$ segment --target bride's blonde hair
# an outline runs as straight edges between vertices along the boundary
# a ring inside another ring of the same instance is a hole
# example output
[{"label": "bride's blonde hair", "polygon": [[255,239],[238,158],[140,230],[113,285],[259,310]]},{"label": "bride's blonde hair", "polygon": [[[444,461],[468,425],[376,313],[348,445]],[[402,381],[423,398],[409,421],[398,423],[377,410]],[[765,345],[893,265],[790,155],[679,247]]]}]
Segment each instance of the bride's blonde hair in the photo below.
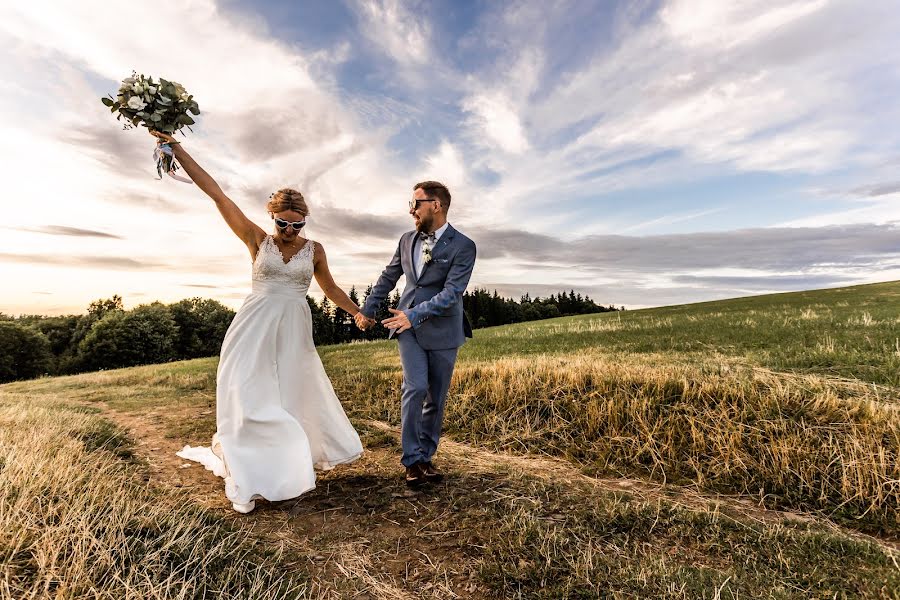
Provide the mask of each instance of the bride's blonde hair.
[{"label": "bride's blonde hair", "polygon": [[282,188],[270,195],[270,199],[266,207],[268,212],[275,213],[291,210],[300,213],[305,217],[309,215],[308,207],[303,196],[299,191],[289,188]]}]

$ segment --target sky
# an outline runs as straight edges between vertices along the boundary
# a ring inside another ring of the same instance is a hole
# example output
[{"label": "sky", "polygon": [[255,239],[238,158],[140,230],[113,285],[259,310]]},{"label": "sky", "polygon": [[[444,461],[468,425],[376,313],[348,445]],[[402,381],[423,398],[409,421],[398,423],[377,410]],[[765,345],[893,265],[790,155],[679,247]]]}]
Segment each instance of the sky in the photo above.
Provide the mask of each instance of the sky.
[{"label": "sky", "polygon": [[81,314],[92,300],[120,294],[127,306],[201,296],[238,307],[250,288],[250,256],[197,186],[156,178],[151,137],[141,130],[125,131],[99,100],[134,71],[181,82],[200,104],[201,116],[181,142],[249,217],[268,231],[273,225],[264,207],[270,192],[285,186],[302,190],[311,208],[306,234],[324,245],[335,281],[347,290],[373,283],[392,256],[400,235],[413,227],[406,207],[415,182],[436,178],[453,193],[449,222],[477,242],[478,258],[471,284],[514,298],[573,289],[601,303],[633,308],[900,279],[900,1],[756,1],[680,0],[578,1],[350,0],[330,2],[283,0],[160,0],[132,15],[127,8],[93,0],[2,2],[0,6],[0,117],[3,193],[0,197],[0,313]]}]

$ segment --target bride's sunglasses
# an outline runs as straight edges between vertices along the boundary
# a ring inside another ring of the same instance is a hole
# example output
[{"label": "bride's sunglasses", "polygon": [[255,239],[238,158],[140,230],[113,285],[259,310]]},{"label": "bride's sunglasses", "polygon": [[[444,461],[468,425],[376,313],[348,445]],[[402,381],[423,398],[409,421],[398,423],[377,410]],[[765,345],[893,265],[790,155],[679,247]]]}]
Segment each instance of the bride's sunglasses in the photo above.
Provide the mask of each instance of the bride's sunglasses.
[{"label": "bride's sunglasses", "polygon": [[296,231],[301,230],[305,225],[305,220],[303,221],[290,222],[279,218],[275,218],[274,220],[277,227],[282,230],[287,230],[288,226],[292,227]]}]

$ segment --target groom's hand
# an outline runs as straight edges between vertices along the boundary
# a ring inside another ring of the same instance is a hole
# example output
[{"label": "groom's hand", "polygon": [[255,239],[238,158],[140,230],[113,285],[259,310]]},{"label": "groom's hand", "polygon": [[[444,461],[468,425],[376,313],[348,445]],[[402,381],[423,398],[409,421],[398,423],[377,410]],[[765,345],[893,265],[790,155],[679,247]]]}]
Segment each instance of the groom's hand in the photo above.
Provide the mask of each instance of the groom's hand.
[{"label": "groom's hand", "polygon": [[398,334],[412,327],[412,326],[406,314],[402,311],[390,308],[388,309],[394,316],[386,319],[382,321],[382,324],[389,329],[395,329]]}]

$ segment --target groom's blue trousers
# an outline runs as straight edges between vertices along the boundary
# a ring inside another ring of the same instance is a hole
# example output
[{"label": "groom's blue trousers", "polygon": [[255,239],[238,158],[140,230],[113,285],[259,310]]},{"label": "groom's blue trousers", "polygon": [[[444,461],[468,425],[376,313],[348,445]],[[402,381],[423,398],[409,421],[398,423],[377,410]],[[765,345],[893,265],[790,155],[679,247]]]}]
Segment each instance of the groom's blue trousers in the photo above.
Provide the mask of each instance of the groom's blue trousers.
[{"label": "groom's blue trousers", "polygon": [[407,467],[417,463],[429,462],[437,449],[441,431],[445,402],[459,348],[435,350],[425,350],[419,344],[413,330],[407,330],[397,336],[403,372],[401,403],[401,424],[402,464]]}]

